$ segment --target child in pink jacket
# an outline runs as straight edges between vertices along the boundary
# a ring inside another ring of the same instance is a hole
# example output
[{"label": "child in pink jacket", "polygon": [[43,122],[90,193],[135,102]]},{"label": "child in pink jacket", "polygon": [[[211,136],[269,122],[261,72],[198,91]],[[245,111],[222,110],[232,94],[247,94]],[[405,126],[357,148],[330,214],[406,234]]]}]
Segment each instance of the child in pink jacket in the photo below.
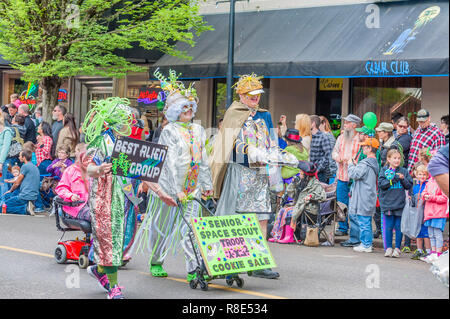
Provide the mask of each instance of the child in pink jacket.
[{"label": "child in pink jacket", "polygon": [[448,199],[442,191],[433,177],[430,178],[422,194],[422,196],[425,202],[424,215],[424,226],[428,226],[428,232],[432,248],[431,254],[424,261],[431,262],[437,259],[442,254],[443,238],[443,233],[447,218],[449,217],[448,208]]},{"label": "child in pink jacket", "polygon": [[82,151],[79,155],[76,149],[76,163],[66,168],[63,173],[60,181],[54,191],[65,201],[71,202],[78,201],[83,201],[84,203],[75,207],[63,206],[64,211],[73,218],[77,219],[81,219],[89,221],[91,220],[88,202],[89,192],[89,182],[86,176],[86,169],[82,163],[86,153]]}]

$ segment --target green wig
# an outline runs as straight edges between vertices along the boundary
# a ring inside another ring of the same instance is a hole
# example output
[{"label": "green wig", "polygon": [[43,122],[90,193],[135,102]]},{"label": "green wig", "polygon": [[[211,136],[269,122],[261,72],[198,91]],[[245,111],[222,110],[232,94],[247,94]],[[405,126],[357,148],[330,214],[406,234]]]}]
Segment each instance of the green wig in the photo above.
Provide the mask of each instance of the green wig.
[{"label": "green wig", "polygon": [[85,135],[87,144],[89,144],[103,132],[108,129],[111,129],[119,135],[130,136],[133,123],[133,118],[131,110],[129,106],[130,104],[129,100],[125,98],[115,97],[111,97],[103,100],[95,100],[90,102],[92,107],[86,116],[82,126],[82,130]]}]

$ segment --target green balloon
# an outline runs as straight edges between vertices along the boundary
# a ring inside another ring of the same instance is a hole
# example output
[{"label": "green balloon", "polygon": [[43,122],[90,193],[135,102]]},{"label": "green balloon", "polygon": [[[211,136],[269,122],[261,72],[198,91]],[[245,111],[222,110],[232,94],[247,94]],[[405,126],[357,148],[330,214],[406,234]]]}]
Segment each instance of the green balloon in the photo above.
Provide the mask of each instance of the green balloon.
[{"label": "green balloon", "polygon": [[377,118],[375,113],[371,112],[368,112],[364,114],[363,118],[363,122],[366,127],[370,129],[374,129],[376,127],[377,123]]},{"label": "green balloon", "polygon": [[156,106],[158,110],[158,111],[162,111],[164,109],[165,103],[161,101],[158,101],[156,104]]}]

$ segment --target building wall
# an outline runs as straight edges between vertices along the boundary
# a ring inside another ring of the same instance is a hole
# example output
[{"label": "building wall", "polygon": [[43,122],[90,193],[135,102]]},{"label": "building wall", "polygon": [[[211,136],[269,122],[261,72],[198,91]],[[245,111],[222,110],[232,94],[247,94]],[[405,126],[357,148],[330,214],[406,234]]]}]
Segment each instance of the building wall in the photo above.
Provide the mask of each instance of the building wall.
[{"label": "building wall", "polygon": [[350,108],[350,96],[351,92],[350,85],[350,81],[348,78],[344,78],[343,80],[342,95],[342,104],[341,115],[344,116],[348,115]]},{"label": "building wall", "polygon": [[317,80],[308,78],[288,79],[282,78],[284,79],[270,79],[269,111],[271,112],[274,126],[276,126],[281,115],[286,115],[287,119],[287,126],[293,129],[295,121],[295,116],[300,113],[313,114],[315,113],[316,86]]},{"label": "building wall", "polygon": [[426,109],[430,112],[432,122],[439,123],[440,119],[443,115],[449,114],[449,77],[422,77],[422,107]]},{"label": "building wall", "polygon": [[[365,3],[369,4],[375,2],[374,0],[301,0],[253,0],[249,1],[236,1],[235,8],[236,12],[262,11],[273,10],[291,9],[295,8],[343,5]],[[229,12],[230,7],[230,3],[226,2],[217,4],[217,0],[206,0],[200,2],[200,14],[216,14]]]},{"label": "building wall", "polygon": [[[1,72],[3,75],[1,81],[2,79],[2,88],[1,99],[2,105],[9,104],[10,102],[10,94],[14,93],[14,89],[12,83],[14,83],[14,79],[20,79],[22,73],[20,71],[14,70],[5,70]],[[20,94],[22,92],[15,92]]]},{"label": "building wall", "polygon": [[197,93],[199,99],[198,106],[195,118],[195,122],[203,126],[207,131],[207,137],[211,134],[209,130],[211,126],[213,113],[213,79],[205,79],[196,82],[195,86]]}]

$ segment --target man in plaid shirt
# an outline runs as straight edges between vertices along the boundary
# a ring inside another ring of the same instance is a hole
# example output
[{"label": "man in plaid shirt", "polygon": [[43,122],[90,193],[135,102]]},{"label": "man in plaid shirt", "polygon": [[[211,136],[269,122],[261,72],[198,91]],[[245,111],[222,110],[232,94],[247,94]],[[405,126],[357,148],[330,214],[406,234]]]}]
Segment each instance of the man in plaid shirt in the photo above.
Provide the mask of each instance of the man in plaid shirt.
[{"label": "man in plaid shirt", "polygon": [[438,150],[441,146],[445,145],[445,136],[439,129],[436,125],[430,123],[430,115],[428,111],[422,108],[417,114],[417,121],[419,126],[415,132],[412,139],[411,144],[409,155],[408,166],[408,170],[411,175],[413,170],[415,162],[418,162],[419,151],[423,148],[430,148],[430,150]]},{"label": "man in plaid shirt", "polygon": [[310,162],[316,164],[317,168],[318,177],[319,181],[327,184],[331,174],[330,168],[331,154],[333,147],[329,138],[324,133],[319,130],[320,122],[320,118],[316,115],[310,116],[311,120],[311,128],[312,138],[310,148]]}]

